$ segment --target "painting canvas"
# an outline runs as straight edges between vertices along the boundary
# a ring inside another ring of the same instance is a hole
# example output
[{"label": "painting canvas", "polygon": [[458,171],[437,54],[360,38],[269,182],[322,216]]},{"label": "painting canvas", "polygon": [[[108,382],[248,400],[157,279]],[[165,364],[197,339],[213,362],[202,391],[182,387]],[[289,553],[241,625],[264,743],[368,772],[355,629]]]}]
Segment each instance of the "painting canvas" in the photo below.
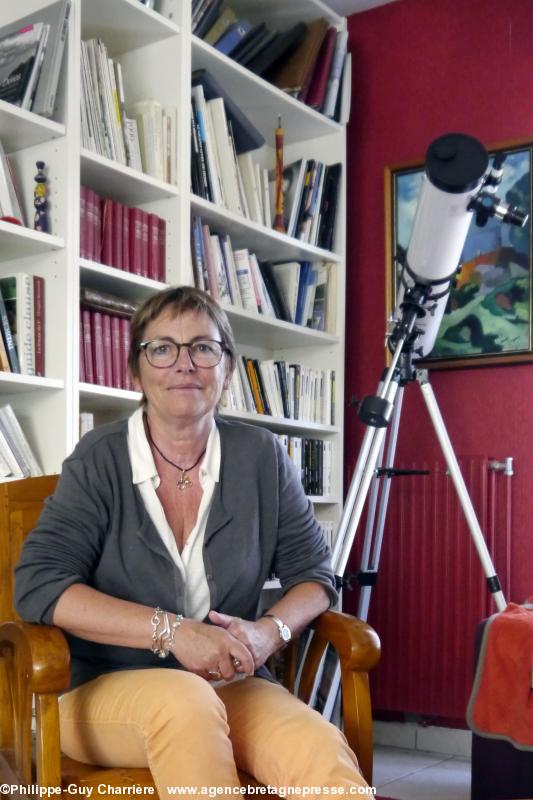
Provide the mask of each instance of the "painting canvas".
[{"label": "painting canvas", "polygon": [[[465,366],[533,360],[531,292],[530,270],[531,266],[531,221],[522,228],[510,225],[492,217],[483,228],[472,221],[462,254],[460,268],[445,311],[433,351],[425,361],[430,367]],[[423,175],[422,165],[417,164],[388,171],[388,178],[392,219],[388,239],[389,311],[394,307],[400,269],[392,257],[398,246],[408,248]],[[497,187],[496,194],[503,201],[529,214],[531,209],[531,176],[532,142],[518,145],[488,149],[492,160],[494,153],[502,150],[506,153],[501,184]]]}]

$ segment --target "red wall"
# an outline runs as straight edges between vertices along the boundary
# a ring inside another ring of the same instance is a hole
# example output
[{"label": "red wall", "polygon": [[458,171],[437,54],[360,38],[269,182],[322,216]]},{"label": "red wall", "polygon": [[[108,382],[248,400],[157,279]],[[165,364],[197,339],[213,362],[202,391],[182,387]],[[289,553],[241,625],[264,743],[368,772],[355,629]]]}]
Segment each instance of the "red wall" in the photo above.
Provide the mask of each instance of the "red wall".
[{"label": "red wall", "polygon": [[[471,134],[487,145],[511,139],[533,138],[533,0],[401,0],[349,18],[350,44],[353,60],[352,114],[348,134],[348,240],[346,400],[373,393],[384,365],[385,243],[384,196],[384,166],[422,158],[429,143],[441,133],[456,131]],[[433,371],[431,381],[457,455],[514,456],[512,570],[513,584],[512,599],[522,603],[533,591],[533,364],[527,365]],[[416,385],[411,386],[404,400],[398,456],[403,459],[427,459],[441,455]],[[346,415],[346,475],[351,477],[363,429],[350,405]]]}]

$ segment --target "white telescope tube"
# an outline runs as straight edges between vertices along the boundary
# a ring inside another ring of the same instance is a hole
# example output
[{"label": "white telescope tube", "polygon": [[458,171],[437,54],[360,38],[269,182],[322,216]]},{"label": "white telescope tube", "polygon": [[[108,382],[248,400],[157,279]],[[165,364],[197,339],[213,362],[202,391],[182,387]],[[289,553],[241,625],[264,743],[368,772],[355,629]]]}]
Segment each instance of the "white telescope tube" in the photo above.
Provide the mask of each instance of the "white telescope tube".
[{"label": "white telescope tube", "polygon": [[471,137],[463,134],[447,134],[434,141],[426,153],[425,172],[406,257],[407,265],[403,272],[393,319],[398,320],[402,314],[401,306],[406,290],[416,284],[431,287],[423,308],[426,314],[417,320],[416,328],[421,332],[413,348],[417,358],[429,355],[434,345],[445,309],[451,286],[450,282],[456,272],[473,214],[469,207],[471,200],[482,188],[488,164],[488,155],[483,145]]}]

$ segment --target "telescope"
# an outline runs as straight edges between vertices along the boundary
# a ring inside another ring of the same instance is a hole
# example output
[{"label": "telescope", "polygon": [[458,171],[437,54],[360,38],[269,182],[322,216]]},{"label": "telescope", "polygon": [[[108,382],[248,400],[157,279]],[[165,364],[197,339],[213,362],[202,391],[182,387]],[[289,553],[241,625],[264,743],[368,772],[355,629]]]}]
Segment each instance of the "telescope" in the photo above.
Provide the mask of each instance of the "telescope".
[{"label": "telescope", "polygon": [[488,153],[479,141],[465,134],[451,133],[442,136],[431,143],[426,153],[424,174],[410,242],[406,254],[397,256],[402,268],[396,308],[392,316],[392,331],[388,339],[389,349],[394,352],[398,341],[409,326],[411,317],[415,315],[413,350],[413,358],[423,358],[429,355],[435,343],[472,218],[478,226],[484,226],[491,216],[503,222],[524,227],[529,216],[499,199],[495,193],[503,174],[504,154],[498,154],[490,170]]}]

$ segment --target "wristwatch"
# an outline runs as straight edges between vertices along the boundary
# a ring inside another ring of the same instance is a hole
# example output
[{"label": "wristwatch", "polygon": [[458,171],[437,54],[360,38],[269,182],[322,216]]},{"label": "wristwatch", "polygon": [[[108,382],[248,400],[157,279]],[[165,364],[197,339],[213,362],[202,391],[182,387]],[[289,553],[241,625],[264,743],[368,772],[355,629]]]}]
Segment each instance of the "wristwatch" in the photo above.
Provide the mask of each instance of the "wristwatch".
[{"label": "wristwatch", "polygon": [[290,642],[292,638],[292,634],[290,629],[281,619],[276,616],[272,614],[265,614],[262,616],[271,618],[275,623],[278,626],[280,639],[285,643]]}]

